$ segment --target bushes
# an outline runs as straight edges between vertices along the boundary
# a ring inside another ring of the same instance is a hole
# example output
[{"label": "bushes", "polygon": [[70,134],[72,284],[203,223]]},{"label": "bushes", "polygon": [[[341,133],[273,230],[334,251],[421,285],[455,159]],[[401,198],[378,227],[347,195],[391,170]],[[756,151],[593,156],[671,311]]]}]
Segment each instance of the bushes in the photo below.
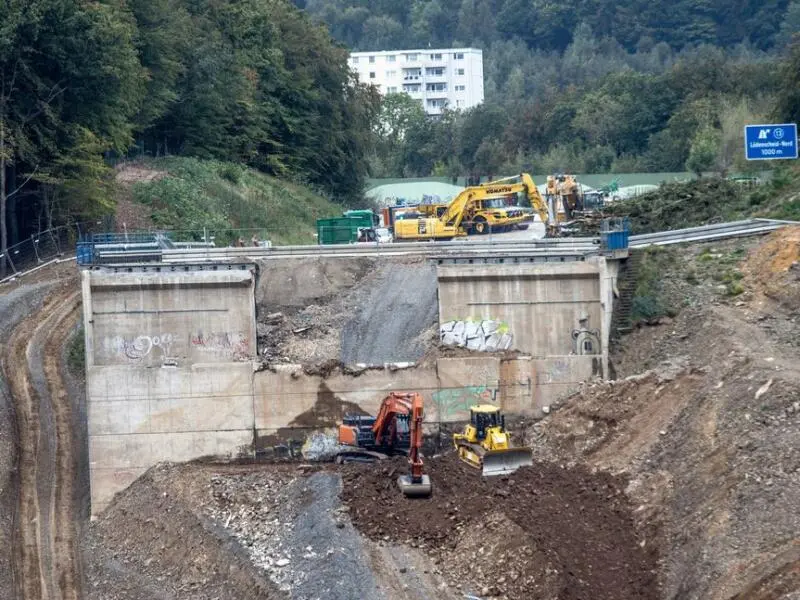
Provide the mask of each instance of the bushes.
[{"label": "bushes", "polygon": [[134,187],[134,199],[151,208],[151,217],[154,224],[163,229],[201,232],[205,230],[215,233],[217,245],[228,245],[240,234],[233,230],[244,229],[259,230],[259,238],[266,237],[277,244],[314,243],[316,219],[341,214],[342,207],[300,186],[282,181],[241,167],[235,164],[189,158],[170,158],[153,161],[153,168],[169,172],[169,176],[156,181],[137,183]]}]

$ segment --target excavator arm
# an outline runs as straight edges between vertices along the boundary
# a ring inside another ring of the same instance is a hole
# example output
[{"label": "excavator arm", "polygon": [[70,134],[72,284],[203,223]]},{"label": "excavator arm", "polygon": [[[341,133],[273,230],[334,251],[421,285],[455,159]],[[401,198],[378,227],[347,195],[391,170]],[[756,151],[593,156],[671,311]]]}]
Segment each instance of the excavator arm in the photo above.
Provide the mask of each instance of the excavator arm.
[{"label": "excavator arm", "polygon": [[476,196],[476,187],[470,187],[463,190],[451,201],[446,210],[439,219],[444,225],[452,227],[456,229],[460,226],[467,209]]},{"label": "excavator arm", "polygon": [[525,172],[520,175],[521,181],[531,205],[537,212],[540,218],[547,228],[547,232],[548,236],[552,233],[551,229],[554,229],[555,218],[555,214],[551,214],[550,209],[540,194],[536,185],[531,176]]},{"label": "excavator arm", "polygon": [[410,446],[408,458],[410,469],[410,474],[398,477],[398,484],[405,497],[426,497],[430,495],[432,488],[429,476],[424,474],[421,453],[423,434],[422,426],[423,420],[423,400],[421,395],[415,393],[409,394],[411,401],[410,428]]}]

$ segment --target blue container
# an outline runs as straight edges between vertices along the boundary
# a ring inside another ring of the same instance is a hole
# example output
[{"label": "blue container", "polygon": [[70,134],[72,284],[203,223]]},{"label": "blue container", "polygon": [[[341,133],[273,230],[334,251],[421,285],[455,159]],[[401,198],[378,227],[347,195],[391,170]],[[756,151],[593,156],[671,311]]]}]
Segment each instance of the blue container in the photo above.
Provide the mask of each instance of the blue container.
[{"label": "blue container", "polygon": [[77,243],[77,250],[76,254],[77,264],[81,266],[94,264],[94,243],[83,241]]},{"label": "blue container", "polygon": [[601,248],[605,251],[615,251],[626,250],[629,246],[629,236],[630,230],[628,217],[621,219],[607,219],[603,221],[601,229]]}]

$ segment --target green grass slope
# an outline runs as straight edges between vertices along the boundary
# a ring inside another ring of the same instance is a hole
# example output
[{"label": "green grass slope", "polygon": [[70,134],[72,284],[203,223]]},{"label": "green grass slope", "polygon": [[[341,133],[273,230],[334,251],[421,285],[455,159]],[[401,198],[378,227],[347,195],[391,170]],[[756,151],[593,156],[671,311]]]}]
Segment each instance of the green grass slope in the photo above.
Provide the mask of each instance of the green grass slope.
[{"label": "green grass slope", "polygon": [[143,205],[153,226],[160,229],[186,232],[177,236],[186,239],[199,236],[190,233],[206,230],[215,237],[218,246],[233,243],[241,234],[248,243],[252,233],[277,245],[315,243],[316,219],[342,214],[341,206],[301,186],[271,177],[232,163],[177,157],[149,160],[145,165],[148,170],[160,172],[160,176],[150,180],[133,183],[132,194],[134,202]]}]

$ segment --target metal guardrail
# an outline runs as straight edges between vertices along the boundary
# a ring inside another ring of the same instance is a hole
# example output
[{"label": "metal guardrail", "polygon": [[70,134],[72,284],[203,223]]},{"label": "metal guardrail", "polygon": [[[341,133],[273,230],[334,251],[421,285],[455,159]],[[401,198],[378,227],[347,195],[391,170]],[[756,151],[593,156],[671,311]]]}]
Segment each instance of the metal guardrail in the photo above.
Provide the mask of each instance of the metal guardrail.
[{"label": "metal guardrail", "polygon": [[[495,256],[512,257],[558,255],[569,256],[598,254],[600,250],[600,238],[575,237],[571,238],[552,238],[533,240],[475,240],[440,242],[399,242],[387,244],[366,243],[343,245],[289,246],[267,247],[181,248],[118,252],[98,252],[99,264],[134,264],[142,262],[186,263],[239,261],[258,259],[278,259],[294,257],[373,257],[418,256],[444,259]],[[630,248],[731,238],[764,234],[788,224],[800,224],[795,222],[764,219],[752,219],[655,233],[630,236]]]},{"label": "metal guardrail", "polygon": [[630,237],[630,248],[641,247],[667,245],[700,241],[710,241],[729,238],[766,234],[788,224],[800,225],[800,222],[774,220],[766,219],[751,219],[731,222],[646,234],[635,235]]}]

